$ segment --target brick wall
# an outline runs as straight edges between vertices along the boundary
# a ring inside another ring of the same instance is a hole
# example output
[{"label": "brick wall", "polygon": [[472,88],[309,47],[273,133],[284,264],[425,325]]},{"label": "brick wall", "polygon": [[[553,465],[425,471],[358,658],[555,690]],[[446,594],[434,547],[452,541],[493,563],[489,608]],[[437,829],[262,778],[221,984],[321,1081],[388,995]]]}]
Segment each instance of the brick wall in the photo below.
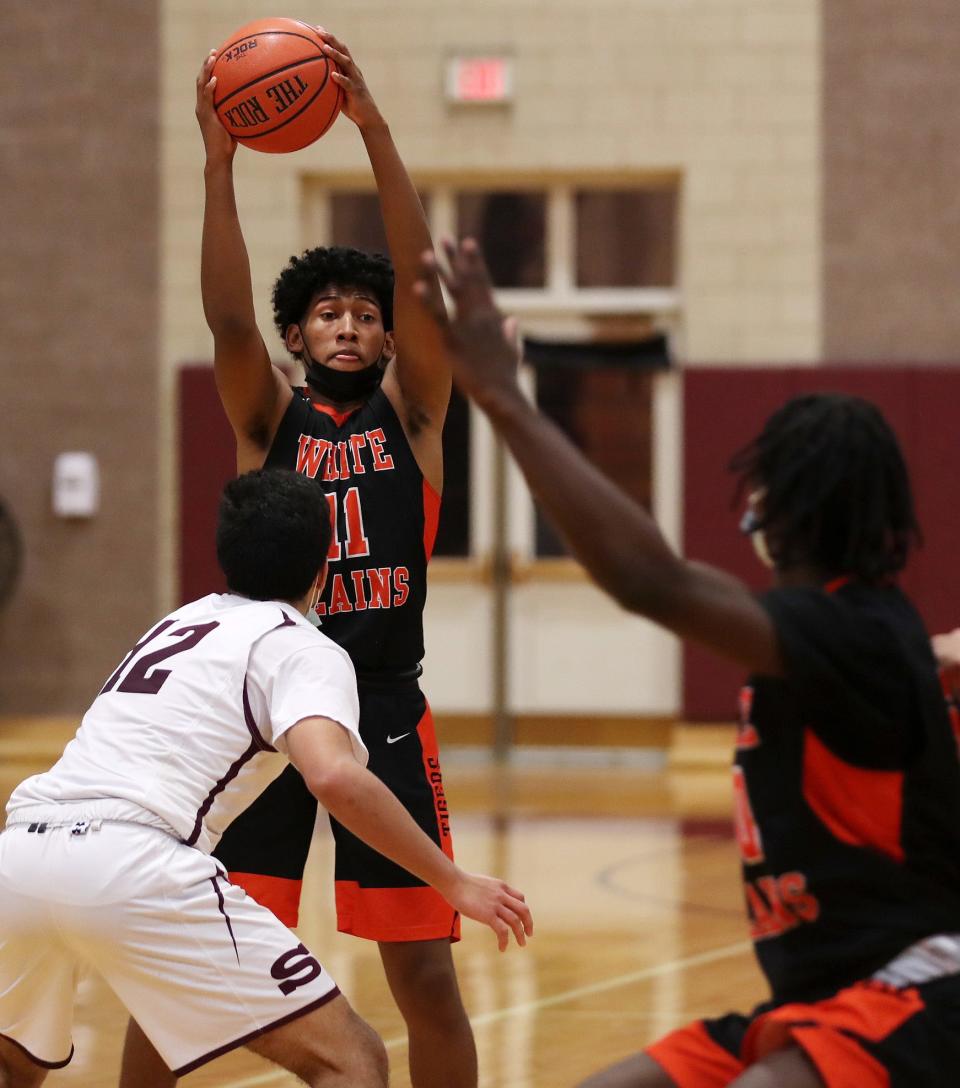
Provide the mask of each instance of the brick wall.
[{"label": "brick wall", "polygon": [[[126,648],[151,620],[156,606],[156,400],[158,312],[157,3],[81,0],[55,5],[15,0],[5,5],[2,140],[3,244],[0,248],[0,319],[3,329],[3,364],[0,370],[3,435],[0,444],[0,490],[17,517],[26,546],[25,568],[17,596],[0,618],[0,712],[70,712],[82,709]],[[57,452],[88,449],[100,460],[103,505],[96,519],[72,524],[51,514],[51,470]]]},{"label": "brick wall", "polygon": [[[814,361],[820,353],[819,135],[820,3],[807,0],[599,0],[585,5],[579,0],[487,0],[475,6],[434,0],[403,6],[383,1],[325,7],[322,17],[352,48],[389,120],[402,153],[413,173],[543,177],[592,171],[622,174],[669,169],[683,173],[681,261],[685,355],[698,361]],[[202,206],[202,149],[192,114],[195,73],[205,52],[260,9],[234,0],[165,0],[164,136],[166,193],[165,266],[167,273],[164,357],[167,363],[210,357],[210,342],[199,307],[197,254]],[[293,156],[270,156],[240,150],[237,161],[238,195],[252,261],[261,326],[270,334],[268,297],[271,280],[289,254],[308,241],[301,233],[300,181],[305,174],[366,175],[368,167],[361,143],[351,123],[342,117],[317,145]],[[450,53],[485,49],[510,51],[516,60],[516,100],[506,109],[453,109],[443,101],[443,63]],[[306,19],[316,17],[312,5],[293,3],[286,14]]]},{"label": "brick wall", "polygon": [[956,277],[960,262],[960,112],[955,108],[960,94],[960,9],[953,0],[828,0],[825,6],[824,125],[824,332],[826,357],[839,360],[954,361],[960,359],[960,307]]}]

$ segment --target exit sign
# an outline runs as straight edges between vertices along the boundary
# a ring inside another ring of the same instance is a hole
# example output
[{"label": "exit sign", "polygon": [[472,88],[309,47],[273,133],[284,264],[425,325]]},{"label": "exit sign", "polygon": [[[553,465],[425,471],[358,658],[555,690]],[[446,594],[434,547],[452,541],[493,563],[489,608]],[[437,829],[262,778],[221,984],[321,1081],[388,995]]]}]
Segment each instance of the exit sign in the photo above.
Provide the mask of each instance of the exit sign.
[{"label": "exit sign", "polygon": [[503,56],[485,55],[486,56],[453,57],[447,62],[446,81],[446,97],[451,102],[473,104],[503,104],[513,100],[513,68],[511,59]]}]

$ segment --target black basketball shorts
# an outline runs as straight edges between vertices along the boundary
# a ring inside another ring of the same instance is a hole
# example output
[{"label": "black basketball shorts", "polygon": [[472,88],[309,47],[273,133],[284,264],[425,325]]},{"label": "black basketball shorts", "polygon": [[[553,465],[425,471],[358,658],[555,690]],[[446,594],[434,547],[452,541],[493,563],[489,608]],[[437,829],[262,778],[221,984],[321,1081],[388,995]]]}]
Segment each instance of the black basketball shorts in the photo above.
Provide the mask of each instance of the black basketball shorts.
[{"label": "black basketball shorts", "polygon": [[[449,817],[431,711],[416,680],[403,682],[360,682],[360,734],[369,751],[369,769],[395,794],[416,822],[448,856],[453,857]],[[289,766],[227,830],[214,854],[228,870],[230,878],[291,928],[298,923],[302,880],[318,805],[294,767]],[[378,941],[409,941],[460,938],[460,915],[434,890],[362,842],[331,818],[335,847],[336,902],[339,931]]]}]

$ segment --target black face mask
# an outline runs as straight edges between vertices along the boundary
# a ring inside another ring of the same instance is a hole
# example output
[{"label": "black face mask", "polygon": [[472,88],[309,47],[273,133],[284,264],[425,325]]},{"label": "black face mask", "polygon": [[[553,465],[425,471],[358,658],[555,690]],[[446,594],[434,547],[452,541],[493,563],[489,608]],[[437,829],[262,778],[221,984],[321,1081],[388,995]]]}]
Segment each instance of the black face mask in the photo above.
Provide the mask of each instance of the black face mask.
[{"label": "black face mask", "polygon": [[306,369],[306,383],[318,394],[337,403],[349,403],[366,398],[372,394],[382,382],[384,370],[379,361],[361,369],[349,371],[337,370],[311,361]]},{"label": "black face mask", "polygon": [[303,355],[306,359],[305,379],[310,388],[320,395],[336,403],[349,403],[369,397],[381,383],[385,372],[385,365],[382,358],[361,369],[345,371],[319,364],[313,359],[304,342]]}]

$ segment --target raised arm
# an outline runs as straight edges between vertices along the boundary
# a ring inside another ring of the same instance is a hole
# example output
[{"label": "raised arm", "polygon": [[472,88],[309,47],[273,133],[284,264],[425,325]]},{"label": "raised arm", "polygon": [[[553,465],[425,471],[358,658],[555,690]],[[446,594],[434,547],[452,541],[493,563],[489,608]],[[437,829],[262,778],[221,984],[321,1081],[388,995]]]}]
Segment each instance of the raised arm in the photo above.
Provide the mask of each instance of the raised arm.
[{"label": "raised arm", "polygon": [[363,841],[434,887],[460,913],[490,927],[496,934],[501,952],[507,948],[511,929],[518,944],[525,945],[527,935],[532,934],[532,918],[522,894],[498,879],[464,872],[449,859],[418,826],[390,790],[358,763],[347,734],[340,725],[324,717],[304,718],[287,732],[286,739],[289,755],[310,790],[331,815]]},{"label": "raised arm", "polygon": [[[622,606],[759,673],[778,674],[782,669],[772,621],[744,583],[717,569],[686,561],[671,549],[648,513],[596,469],[551,421],[542,415],[523,395],[516,377],[520,359],[515,327],[497,311],[485,266],[475,242],[468,240],[457,246],[445,243],[448,267],[441,268],[431,250],[423,253],[424,274],[415,289],[444,338],[456,382],[479,406],[508,444],[537,501],[594,580]],[[439,270],[455,303],[455,315],[447,317],[434,282]]]},{"label": "raised arm", "polygon": [[438,328],[417,303],[412,288],[421,272],[420,255],[433,245],[419,196],[394,144],[389,128],[346,46],[326,31],[321,31],[328,53],[342,71],[334,77],[344,90],[343,113],[358,126],[373,170],[391,258],[395,273],[394,319],[397,356],[385,379],[384,388],[401,414],[409,436],[416,442],[422,431],[432,431],[439,437],[449,401],[451,379]]},{"label": "raised arm", "polygon": [[237,145],[221,124],[213,107],[217,78],[210,76],[217,55],[211,52],[206,59],[198,76],[196,114],[203,138],[206,155],[204,174],[205,198],[201,256],[201,289],[205,318],[214,338],[215,381],[226,413],[236,435],[239,472],[261,466],[283,412],[292,394],[282,373],[274,368],[256,323],[249,261],[238,216],[233,181],[233,160]]}]

